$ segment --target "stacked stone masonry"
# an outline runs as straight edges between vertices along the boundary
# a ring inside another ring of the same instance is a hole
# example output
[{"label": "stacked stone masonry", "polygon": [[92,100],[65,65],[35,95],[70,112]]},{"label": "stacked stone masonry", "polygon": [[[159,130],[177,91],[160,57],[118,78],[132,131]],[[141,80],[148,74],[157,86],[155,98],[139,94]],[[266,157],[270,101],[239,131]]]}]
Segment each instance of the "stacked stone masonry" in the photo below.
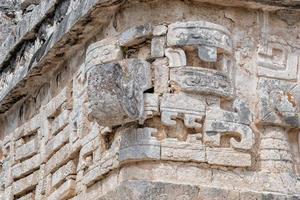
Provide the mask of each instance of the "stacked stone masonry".
[{"label": "stacked stone masonry", "polygon": [[15,20],[0,26],[0,200],[161,200],[266,199],[300,199],[300,26],[300,5],[298,1],[222,1],[198,0],[188,1],[170,0],[166,1],[154,0],[145,1],[139,0],[60,0],[21,0],[13,9],[8,2],[3,3],[0,18],[10,12],[19,13]]}]

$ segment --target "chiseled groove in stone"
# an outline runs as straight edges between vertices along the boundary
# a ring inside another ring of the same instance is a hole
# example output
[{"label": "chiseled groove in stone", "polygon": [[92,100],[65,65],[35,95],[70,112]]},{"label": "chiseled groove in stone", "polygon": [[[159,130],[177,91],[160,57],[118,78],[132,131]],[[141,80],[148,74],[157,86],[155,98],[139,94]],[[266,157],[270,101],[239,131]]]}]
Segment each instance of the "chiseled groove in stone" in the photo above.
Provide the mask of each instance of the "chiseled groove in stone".
[{"label": "chiseled groove in stone", "polygon": [[46,199],[50,200],[67,199],[68,199],[75,195],[75,187],[76,185],[75,180],[70,179],[65,182],[56,190]]},{"label": "chiseled groove in stone", "polygon": [[[29,78],[31,73],[40,71],[43,67],[45,62],[51,57],[55,56],[55,51],[63,46],[62,44],[58,45],[56,43],[63,40],[71,37],[70,35],[74,34],[71,30],[77,30],[81,25],[86,24],[85,19],[80,17],[84,16],[88,17],[94,9],[100,9],[104,7],[108,7],[114,5],[121,4],[124,0],[95,0],[91,1],[85,0],[74,10],[70,14],[66,15],[53,34],[49,39],[51,40],[46,46],[42,46],[38,49],[45,48],[44,53],[41,57],[40,61],[32,66],[26,73],[22,73],[22,78],[20,76],[18,80],[14,80],[10,83],[7,84],[11,86],[3,90],[0,94],[0,114],[10,109],[13,104],[26,96],[26,94],[24,91],[24,87],[26,87],[26,78]],[[46,55],[50,55],[47,58]],[[52,56],[51,52],[54,54]]]},{"label": "chiseled groove in stone", "polygon": [[14,195],[18,195],[27,191],[29,191],[33,189],[38,183],[38,179],[39,171],[35,171],[35,172],[31,174],[24,178],[17,181],[12,184]]}]

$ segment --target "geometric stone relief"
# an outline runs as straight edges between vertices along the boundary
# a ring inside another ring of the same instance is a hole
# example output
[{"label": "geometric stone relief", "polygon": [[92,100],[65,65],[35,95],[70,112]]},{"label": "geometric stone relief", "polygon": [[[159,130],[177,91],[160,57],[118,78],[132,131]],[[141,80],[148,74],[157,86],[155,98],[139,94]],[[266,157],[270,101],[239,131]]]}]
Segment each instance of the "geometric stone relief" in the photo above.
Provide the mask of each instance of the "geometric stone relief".
[{"label": "geometric stone relief", "polygon": [[[126,148],[129,153],[122,150],[120,161],[137,160],[126,156],[150,155],[151,159],[174,159],[193,160],[199,162],[208,162],[212,164],[244,167],[251,166],[251,155],[245,152],[250,150],[254,142],[254,135],[250,127],[253,120],[246,103],[240,100],[235,100],[234,76],[234,61],[232,51],[232,42],[230,33],[225,27],[207,22],[199,21],[195,22],[179,22],[164,26],[160,25],[154,26],[148,24],[131,28],[115,37],[97,42],[88,47],[86,59],[87,90],[90,120],[94,119],[102,126],[107,126],[111,128],[106,134],[115,134],[122,131],[116,127],[132,122],[138,122],[145,129],[134,129],[123,134],[132,134],[132,145]],[[179,141],[175,138],[164,137],[161,148],[165,156],[159,157],[153,150],[158,148],[158,142],[153,135],[159,134],[162,128],[145,125],[159,118],[159,126],[174,130],[186,129],[188,133],[183,137],[185,141]],[[149,57],[137,58],[127,53],[132,48],[132,52],[137,51],[146,40],[152,40]],[[201,65],[190,65],[185,52],[187,48],[194,49]],[[233,102],[233,108],[234,112],[222,110],[220,106],[221,98]],[[170,151],[175,151],[174,145],[182,146],[182,151],[186,151],[190,157],[182,157],[179,152],[170,155]],[[153,147],[144,152],[143,141],[153,143]],[[241,159],[242,163],[233,161],[223,156],[222,151],[226,155]],[[190,139],[193,135],[198,138],[194,144]],[[223,139],[230,140],[229,145],[224,145]],[[140,132],[145,138],[133,135]],[[220,131],[220,126],[226,128]],[[206,66],[213,66],[211,69]]]},{"label": "geometric stone relief", "polygon": [[291,128],[300,128],[300,110],[299,106],[300,100],[300,88],[299,84],[282,80],[273,79],[261,78],[258,84],[258,90],[260,102],[259,105],[259,122],[263,125],[274,125]]},{"label": "geometric stone relief", "polygon": [[276,39],[268,41],[266,46],[260,46],[258,49],[258,56],[257,60],[258,68],[258,77],[264,77],[275,78],[293,81],[297,79],[297,74],[300,61],[299,60],[299,51],[295,51],[294,49],[284,42],[279,42]]}]

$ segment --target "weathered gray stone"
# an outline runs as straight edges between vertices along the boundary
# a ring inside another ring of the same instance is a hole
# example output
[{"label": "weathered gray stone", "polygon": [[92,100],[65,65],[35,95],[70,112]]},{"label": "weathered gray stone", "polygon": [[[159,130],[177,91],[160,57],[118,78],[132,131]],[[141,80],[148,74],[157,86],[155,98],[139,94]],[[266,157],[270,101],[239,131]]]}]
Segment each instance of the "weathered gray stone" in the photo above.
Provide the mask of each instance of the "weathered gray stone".
[{"label": "weathered gray stone", "polygon": [[66,181],[61,185],[61,186],[50,195],[47,199],[52,200],[59,200],[68,199],[75,195],[75,180],[70,179]]},{"label": "weathered gray stone", "polygon": [[154,58],[164,57],[165,52],[166,38],[163,36],[159,37],[154,37],[151,42],[151,57]]},{"label": "weathered gray stone", "polygon": [[40,154],[38,154],[29,159],[15,165],[12,169],[12,177],[15,179],[23,176],[37,170],[42,162]]},{"label": "weathered gray stone", "polygon": [[32,189],[37,185],[38,181],[38,177],[39,171],[35,171],[35,172],[29,175],[28,176],[17,181],[12,184],[12,191],[14,195],[18,195],[23,192],[27,190],[31,190]]},{"label": "weathered gray stone", "polygon": [[150,24],[144,24],[146,25],[142,25],[131,28],[120,34],[119,39],[118,39],[120,47],[121,46],[132,46],[143,42],[152,35],[153,30],[153,26]]},{"label": "weathered gray stone", "polygon": [[34,155],[38,152],[39,147],[39,143],[37,138],[35,138],[33,139],[25,144],[24,144],[16,149],[15,158],[15,160],[20,160],[25,159]]},{"label": "weathered gray stone", "polygon": [[72,160],[65,165],[60,168],[55,172],[53,173],[52,177],[52,181],[51,186],[55,188],[60,184],[64,182],[67,177],[71,175],[75,175],[76,173],[76,165],[74,161]]},{"label": "weathered gray stone", "polygon": [[167,56],[169,60],[169,66],[172,67],[182,67],[187,65],[186,57],[185,53],[182,49],[178,48],[167,48],[165,51],[166,58]]},{"label": "weathered gray stone", "polygon": [[201,94],[212,95],[229,98],[232,98],[234,94],[234,89],[233,84],[229,77],[224,73],[212,70],[193,67],[181,67],[179,68],[175,68],[170,70],[170,77],[171,85],[174,85],[174,87],[178,87],[184,91],[197,93]]},{"label": "weathered gray stone", "polygon": [[262,78],[259,82],[258,85],[260,101],[259,106],[259,115],[260,123],[265,124],[273,124],[285,127],[292,127],[296,128],[300,126],[299,108],[300,96],[299,94],[300,88],[298,84],[294,84],[283,80],[267,79]]},{"label": "weathered gray stone", "polygon": [[120,143],[120,150],[119,161],[122,162],[134,161],[143,160],[159,160],[160,158],[160,145],[159,141],[153,136],[153,134],[158,131],[155,129],[149,128],[146,128],[142,129],[129,129],[121,136],[123,136]]},{"label": "weathered gray stone", "polygon": [[119,63],[114,63],[95,66],[94,68],[89,71],[88,80],[88,93],[91,112],[91,115],[99,121],[100,125],[111,126],[119,125],[123,123],[140,119],[143,116],[144,108],[143,92],[151,87],[150,66],[148,62],[137,59],[130,59],[128,60],[124,60],[118,64]]},{"label": "weathered gray stone", "polygon": [[206,151],[206,155],[207,161],[209,164],[216,165],[230,166],[239,167],[247,167],[251,166],[251,155],[247,153],[239,152],[231,149],[225,148],[207,148]]},{"label": "weathered gray stone", "polygon": [[176,139],[170,138],[163,140],[161,144],[161,159],[163,160],[184,161],[205,162],[206,161],[205,150],[205,146],[200,143],[191,143],[180,141]]}]

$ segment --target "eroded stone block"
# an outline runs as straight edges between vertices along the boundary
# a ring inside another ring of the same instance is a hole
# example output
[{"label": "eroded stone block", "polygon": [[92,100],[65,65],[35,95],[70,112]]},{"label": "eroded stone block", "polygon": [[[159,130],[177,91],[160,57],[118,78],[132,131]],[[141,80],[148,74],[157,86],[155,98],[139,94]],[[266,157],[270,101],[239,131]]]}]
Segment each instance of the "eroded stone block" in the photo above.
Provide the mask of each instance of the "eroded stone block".
[{"label": "eroded stone block", "polygon": [[299,107],[300,97],[300,86],[297,84],[289,82],[283,80],[269,79],[263,78],[259,80],[258,86],[260,99],[259,108],[259,117],[260,123],[264,124],[277,125],[285,127],[289,127],[298,128],[300,125]]},{"label": "eroded stone block", "polygon": [[251,155],[247,153],[239,152],[231,149],[225,148],[209,148],[209,146],[206,150],[206,155],[207,161],[209,164],[218,165],[230,166],[239,167],[247,167],[251,166]]},{"label": "eroded stone block", "polygon": [[152,63],[154,70],[154,89],[155,93],[164,93],[168,92],[168,90],[169,82],[168,84],[169,78],[169,70],[168,63],[167,59],[157,59]]},{"label": "eroded stone block", "polygon": [[13,166],[12,171],[12,176],[14,179],[17,178],[21,177],[34,171],[40,167],[40,165],[42,162],[40,154],[38,154],[29,159],[17,164]]},{"label": "eroded stone block", "polygon": [[191,21],[187,22],[177,22],[173,23],[168,26],[167,40],[168,46],[177,46],[194,45],[198,45],[214,47],[219,48],[223,50],[228,53],[232,53],[232,41],[230,36],[230,32],[224,27],[220,25],[204,21]]},{"label": "eroded stone block", "polygon": [[51,194],[47,199],[50,200],[61,200],[70,198],[76,194],[75,191],[75,187],[76,185],[75,180],[70,179],[66,181],[65,181],[59,188],[52,193]]},{"label": "eroded stone block", "polygon": [[65,144],[67,143],[69,138],[69,134],[71,134],[72,128],[69,126],[67,126],[60,132],[48,141],[45,146],[45,156],[47,156],[43,159],[47,159],[51,156],[60,148]]},{"label": "eroded stone block", "polygon": [[234,89],[232,81],[227,74],[218,71],[200,68],[194,67],[182,67],[178,68],[170,69],[170,79],[171,83],[174,87],[178,87],[182,90],[188,92],[195,92],[193,93],[212,95],[221,97],[232,98],[234,95]]},{"label": "eroded stone block", "polygon": [[178,141],[177,139],[168,138],[164,140],[163,140],[161,144],[161,159],[164,160],[185,161],[204,162],[206,161],[205,152],[205,147],[200,143],[191,143],[182,141]]},{"label": "eroded stone block", "polygon": [[60,168],[55,172],[53,173],[52,178],[52,187],[56,187],[66,179],[69,175],[73,175],[76,174],[76,165],[74,161],[72,160],[65,165]]},{"label": "eroded stone block", "polygon": [[123,59],[123,53],[122,49],[118,46],[117,41],[114,39],[105,39],[107,40],[102,40],[92,44],[88,47],[86,54],[86,62],[85,60],[86,68],[86,72],[91,67],[95,65],[102,64],[119,60]]},{"label": "eroded stone block", "polygon": [[91,111],[91,115],[98,120],[99,124],[105,126],[113,126],[140,119],[143,115],[144,109],[144,105],[143,92],[151,87],[150,63],[139,59],[127,59],[129,60],[124,60],[118,63],[113,63],[95,66],[94,68],[89,71],[88,80],[88,89],[89,103]]},{"label": "eroded stone block", "polygon": [[144,128],[142,129],[130,129],[126,130],[122,136],[120,144],[120,150],[119,161],[122,162],[130,161],[147,160],[159,160],[160,158],[160,145],[159,141],[152,135],[158,130],[151,128]]},{"label": "eroded stone block", "polygon": [[152,35],[153,30],[153,26],[150,24],[144,24],[146,25],[142,25],[131,28],[120,34],[119,39],[118,39],[120,47],[121,46],[126,46],[126,47],[135,45],[143,42]]},{"label": "eroded stone block", "polygon": [[187,65],[186,57],[185,53],[182,49],[178,48],[168,48],[165,50],[165,54],[166,56],[169,60],[169,66],[172,67],[182,67]]},{"label": "eroded stone block", "polygon": [[20,160],[25,159],[34,155],[38,152],[39,148],[39,143],[37,138],[35,138],[33,139],[25,144],[24,144],[16,149],[15,158],[15,160]]},{"label": "eroded stone block", "polygon": [[166,38],[163,36],[159,37],[154,37],[151,42],[151,57],[154,58],[164,57],[165,52]]},{"label": "eroded stone block", "polygon": [[14,195],[17,195],[27,190],[29,190],[36,186],[38,182],[39,171],[37,171],[33,173],[24,178],[21,179],[13,183],[12,186],[13,189],[12,190]]}]

